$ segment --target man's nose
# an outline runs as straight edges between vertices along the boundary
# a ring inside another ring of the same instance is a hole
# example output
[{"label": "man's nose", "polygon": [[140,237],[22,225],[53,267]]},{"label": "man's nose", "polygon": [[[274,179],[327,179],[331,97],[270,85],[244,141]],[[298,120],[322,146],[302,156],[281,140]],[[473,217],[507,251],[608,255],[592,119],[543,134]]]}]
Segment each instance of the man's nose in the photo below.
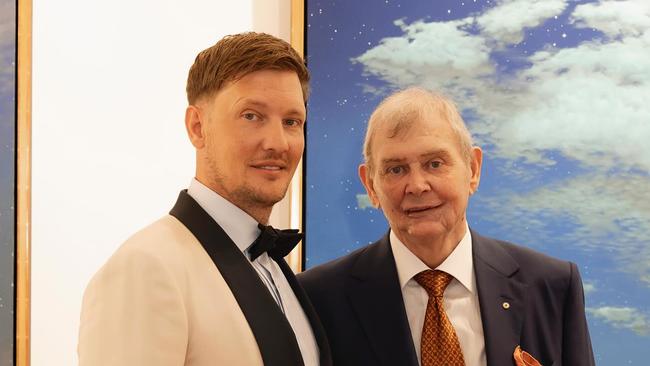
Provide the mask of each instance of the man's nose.
[{"label": "man's nose", "polygon": [[422,170],[418,168],[412,168],[406,178],[407,180],[405,190],[407,194],[419,195],[423,193],[431,190],[431,186],[426,176]]},{"label": "man's nose", "polygon": [[287,131],[282,120],[275,120],[275,119],[268,122],[263,132],[264,136],[262,144],[262,148],[265,150],[269,150],[279,152],[284,152],[289,149],[289,145],[287,137]]}]

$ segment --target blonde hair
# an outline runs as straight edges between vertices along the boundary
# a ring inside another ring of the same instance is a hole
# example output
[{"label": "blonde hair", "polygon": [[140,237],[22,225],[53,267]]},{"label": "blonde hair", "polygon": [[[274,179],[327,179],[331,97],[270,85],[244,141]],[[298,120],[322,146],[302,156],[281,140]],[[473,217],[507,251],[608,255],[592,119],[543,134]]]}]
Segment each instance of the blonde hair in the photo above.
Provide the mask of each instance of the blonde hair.
[{"label": "blonde hair", "polygon": [[227,82],[235,81],[252,72],[269,69],[296,72],[302,87],[303,97],[306,102],[309,92],[309,73],[302,58],[286,41],[264,33],[247,32],[224,37],[214,45],[200,52],[197,56],[189,72],[186,89],[189,104],[194,104],[201,98],[213,94],[222,88]]}]

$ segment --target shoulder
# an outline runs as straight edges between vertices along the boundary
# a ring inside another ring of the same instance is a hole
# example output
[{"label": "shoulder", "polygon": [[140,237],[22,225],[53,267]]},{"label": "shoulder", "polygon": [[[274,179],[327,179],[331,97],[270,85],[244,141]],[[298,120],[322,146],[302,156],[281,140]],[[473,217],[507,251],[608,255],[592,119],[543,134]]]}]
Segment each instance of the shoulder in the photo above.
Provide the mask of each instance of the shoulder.
[{"label": "shoulder", "polygon": [[[188,321],[187,302],[189,298],[185,274],[189,264],[184,262],[187,257],[185,246],[192,243],[183,240],[188,238],[172,217],[164,217],[136,233],[124,242],[92,278],[84,293],[81,308],[78,349],[80,364],[87,365],[107,364],[108,360],[121,360],[120,364],[129,364],[128,360],[142,360],[137,364],[161,364],[160,360],[182,362],[187,345]],[[160,352],[162,343],[165,349]],[[157,350],[152,353],[145,350]]]},{"label": "shoulder", "polygon": [[341,286],[346,278],[355,272],[359,265],[363,266],[363,263],[372,258],[384,255],[384,249],[390,247],[383,242],[385,238],[356,250],[351,253],[344,256],[322,264],[303,272],[297,276],[300,282],[308,291],[313,288],[323,289]]},{"label": "shoulder", "polygon": [[130,256],[159,258],[161,260],[173,259],[173,254],[185,250],[189,249],[188,245],[196,240],[192,233],[179,221],[173,216],[167,215],[145,227],[131,236],[120,246],[111,259],[112,260],[119,260]]},{"label": "shoulder", "polygon": [[317,266],[299,274],[297,276],[302,284],[310,284],[314,282],[319,282],[325,280],[332,280],[347,275],[358,259],[367,250],[367,246],[356,250],[348,255],[338,258]]},{"label": "shoulder", "polygon": [[553,281],[559,281],[567,285],[570,279],[576,275],[577,268],[575,264],[569,261],[556,258],[530,248],[520,245],[505,241],[482,236],[473,232],[473,240],[475,259],[482,261],[494,267],[496,263],[500,264],[510,260],[516,270],[516,276],[524,282],[529,282],[539,280],[546,282]]},{"label": "shoulder", "polygon": [[128,238],[118,250],[117,253],[124,252],[166,252],[177,248],[180,243],[195,239],[191,232],[177,219],[170,215],[166,215],[145,227]]},{"label": "shoulder", "polygon": [[98,282],[114,281],[125,276],[136,279],[141,275],[147,275],[142,278],[153,278],[156,274],[165,275],[182,265],[183,261],[195,250],[195,244],[196,240],[189,230],[172,216],[167,215],[145,227],[134,234],[123,243],[98,271],[90,282],[89,287]]}]

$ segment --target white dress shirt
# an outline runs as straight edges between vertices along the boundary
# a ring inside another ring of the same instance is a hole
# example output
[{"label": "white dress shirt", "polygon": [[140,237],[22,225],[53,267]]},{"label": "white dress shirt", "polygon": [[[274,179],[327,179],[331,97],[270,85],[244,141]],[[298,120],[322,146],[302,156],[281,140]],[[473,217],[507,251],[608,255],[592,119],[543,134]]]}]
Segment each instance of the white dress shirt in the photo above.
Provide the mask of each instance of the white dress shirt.
[{"label": "white dress shirt", "polygon": [[[472,242],[470,230],[466,227],[466,233],[454,250],[436,269],[446,272],[454,277],[446,289],[443,296],[443,302],[446,313],[456,332],[466,365],[471,366],[486,366],[485,343],[480,313],[478,296],[472,258]],[[418,360],[421,365],[421,337],[427,305],[429,297],[425,289],[418,284],[413,277],[420,272],[430,268],[408,249],[391,230],[390,235],[390,243],[396,265],[404,303]]]},{"label": "white dress shirt", "polygon": [[[319,366],[319,350],[308,319],[282,271],[276,262],[269,257],[267,253],[263,253],[251,264],[285,315],[295,333],[305,366]],[[188,193],[221,227],[248,259],[250,260],[248,249],[260,233],[257,221],[245,212],[195,179],[193,179],[188,189]]]}]

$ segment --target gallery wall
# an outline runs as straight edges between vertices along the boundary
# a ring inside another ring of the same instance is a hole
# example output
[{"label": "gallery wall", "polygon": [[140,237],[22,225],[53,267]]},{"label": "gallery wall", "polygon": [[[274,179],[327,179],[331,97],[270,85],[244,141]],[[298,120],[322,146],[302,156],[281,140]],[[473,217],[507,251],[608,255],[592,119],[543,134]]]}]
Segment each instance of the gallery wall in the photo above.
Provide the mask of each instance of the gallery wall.
[{"label": "gallery wall", "polygon": [[[290,1],[147,1],[101,0],[92,2],[68,0],[55,1],[33,0],[33,91],[32,302],[31,355],[32,365],[64,366],[77,364],[76,347],[82,293],[90,278],[124,240],[135,231],[169,211],[179,191],[188,185],[193,175],[194,153],[185,133],[183,121],[186,102],[184,89],[187,72],[196,54],[225,35],[249,30],[266,31],[288,40]],[[286,214],[275,212],[274,219],[278,223]]]}]

